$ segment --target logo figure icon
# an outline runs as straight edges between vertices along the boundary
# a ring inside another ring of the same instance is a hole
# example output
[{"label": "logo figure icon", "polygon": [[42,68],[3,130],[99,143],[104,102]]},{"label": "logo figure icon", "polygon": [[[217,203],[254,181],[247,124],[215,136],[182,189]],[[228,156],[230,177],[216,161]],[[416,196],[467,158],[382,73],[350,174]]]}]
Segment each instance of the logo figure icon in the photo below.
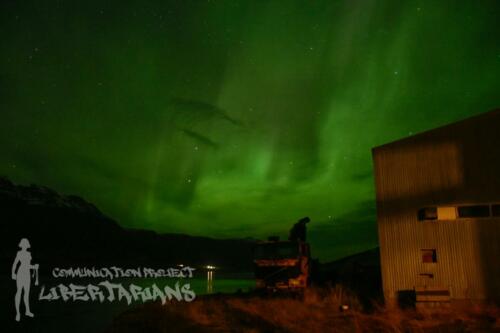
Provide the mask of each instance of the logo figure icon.
[{"label": "logo figure icon", "polygon": [[20,321],[20,309],[21,295],[22,293],[25,307],[25,315],[29,317],[34,317],[34,314],[30,311],[29,302],[29,295],[30,291],[32,270],[35,277],[35,285],[38,285],[38,264],[32,265],[31,262],[31,254],[27,249],[31,247],[27,238],[22,238],[19,244],[20,250],[18,251],[12,267],[12,279],[16,280],[17,290],[15,295],[16,321]]}]

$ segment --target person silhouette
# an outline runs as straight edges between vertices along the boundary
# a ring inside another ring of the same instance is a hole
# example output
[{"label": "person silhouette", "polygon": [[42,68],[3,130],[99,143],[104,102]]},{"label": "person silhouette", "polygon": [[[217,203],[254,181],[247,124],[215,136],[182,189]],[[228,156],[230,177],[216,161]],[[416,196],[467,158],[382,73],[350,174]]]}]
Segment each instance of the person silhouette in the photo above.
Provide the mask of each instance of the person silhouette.
[{"label": "person silhouette", "polygon": [[[31,262],[31,253],[27,249],[31,247],[28,239],[24,238],[19,242],[20,251],[18,251],[12,267],[12,279],[16,280],[17,290],[15,296],[16,317],[16,321],[20,321],[20,305],[21,295],[23,292],[23,297],[25,308],[25,315],[29,317],[34,317],[34,314],[30,311],[29,304],[29,297],[31,282],[31,269],[35,269],[36,279],[36,284],[38,284],[38,264],[32,265]],[[19,263],[19,267],[17,267]]]}]

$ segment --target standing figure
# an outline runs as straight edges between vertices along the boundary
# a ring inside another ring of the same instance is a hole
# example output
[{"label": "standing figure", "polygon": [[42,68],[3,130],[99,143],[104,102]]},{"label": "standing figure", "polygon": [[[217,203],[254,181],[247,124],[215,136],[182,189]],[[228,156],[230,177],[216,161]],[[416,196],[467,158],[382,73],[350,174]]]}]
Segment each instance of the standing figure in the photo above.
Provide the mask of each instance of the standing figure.
[{"label": "standing figure", "polygon": [[[19,242],[20,251],[18,251],[12,267],[12,279],[16,281],[17,289],[15,297],[16,317],[16,321],[20,321],[20,307],[21,293],[23,293],[23,297],[25,308],[25,315],[29,317],[34,317],[34,316],[29,307],[29,297],[31,281],[31,269],[36,269],[35,274],[38,274],[38,264],[34,265],[31,265],[31,253],[27,249],[31,247],[28,239],[24,238]],[[17,267],[19,263],[19,267]]]},{"label": "standing figure", "polygon": [[310,222],[310,221],[309,217],[305,217],[301,219],[296,223],[294,225],[290,231],[288,240],[292,241],[299,241],[306,242],[306,224]]}]

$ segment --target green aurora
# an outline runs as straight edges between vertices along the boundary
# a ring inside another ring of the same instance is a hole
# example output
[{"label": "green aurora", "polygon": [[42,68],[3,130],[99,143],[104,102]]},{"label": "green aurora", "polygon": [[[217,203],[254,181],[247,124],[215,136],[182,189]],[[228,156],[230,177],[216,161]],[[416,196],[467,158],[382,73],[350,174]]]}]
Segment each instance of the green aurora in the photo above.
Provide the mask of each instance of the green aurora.
[{"label": "green aurora", "polygon": [[370,148],[500,106],[500,1],[159,1],[4,1],[0,2],[0,173],[19,183],[34,183],[49,186],[63,193],[79,194],[127,227],[219,237],[266,237],[269,233],[285,236],[292,223],[303,216],[311,217],[310,234],[314,256],[327,260],[377,246],[374,188]]}]

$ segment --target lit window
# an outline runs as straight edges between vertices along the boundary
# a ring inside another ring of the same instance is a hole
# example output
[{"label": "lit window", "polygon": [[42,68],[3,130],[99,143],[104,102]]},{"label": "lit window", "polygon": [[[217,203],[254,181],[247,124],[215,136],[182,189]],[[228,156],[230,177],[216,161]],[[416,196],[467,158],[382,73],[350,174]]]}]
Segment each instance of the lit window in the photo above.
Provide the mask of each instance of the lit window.
[{"label": "lit window", "polygon": [[437,212],[437,207],[425,207],[427,208],[423,208],[418,211],[418,220],[421,221],[428,221],[437,220],[438,217]]},{"label": "lit window", "polygon": [[453,220],[457,218],[456,209],[455,207],[451,206],[446,206],[444,207],[439,207],[437,208],[438,214],[438,219],[441,220]]},{"label": "lit window", "polygon": [[422,258],[422,262],[425,263],[436,263],[437,261],[437,257],[436,250],[434,249],[422,249],[421,252]]},{"label": "lit window", "polygon": [[474,205],[472,206],[459,206],[458,209],[458,215],[460,218],[481,217],[489,217],[490,215],[489,205]]}]

